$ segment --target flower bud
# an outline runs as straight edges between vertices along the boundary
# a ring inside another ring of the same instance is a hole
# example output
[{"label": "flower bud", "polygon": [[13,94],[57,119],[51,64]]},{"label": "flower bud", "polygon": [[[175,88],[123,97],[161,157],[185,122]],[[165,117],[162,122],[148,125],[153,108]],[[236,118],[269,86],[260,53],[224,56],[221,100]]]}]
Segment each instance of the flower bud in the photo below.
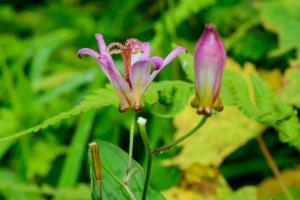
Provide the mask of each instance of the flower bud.
[{"label": "flower bud", "polygon": [[212,108],[218,111],[222,111],[223,106],[219,98],[220,86],[221,86],[222,78],[223,71],[226,57],[226,52],[223,44],[220,37],[216,31],[216,27],[212,24],[206,25],[203,33],[199,39],[196,45],[194,55],[195,84],[196,96],[192,103],[193,107],[197,108],[197,114],[203,114],[209,116],[212,114]]}]

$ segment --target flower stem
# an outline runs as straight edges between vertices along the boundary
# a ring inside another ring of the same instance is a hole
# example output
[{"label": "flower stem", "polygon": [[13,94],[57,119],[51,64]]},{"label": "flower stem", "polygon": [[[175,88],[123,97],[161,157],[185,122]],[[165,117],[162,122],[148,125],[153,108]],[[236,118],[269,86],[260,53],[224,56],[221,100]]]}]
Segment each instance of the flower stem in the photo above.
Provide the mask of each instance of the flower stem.
[{"label": "flower stem", "polygon": [[142,139],[146,150],[146,161],[145,178],[144,186],[142,196],[142,200],[146,200],[147,193],[150,181],[151,172],[152,162],[152,156],[150,144],[147,134],[145,126],[146,122],[146,119],[140,117],[138,120],[139,129],[141,134]]},{"label": "flower stem", "polygon": [[285,195],[288,200],[293,200],[293,198],[291,194],[287,188],[287,187],[282,179],[280,172],[266,145],[262,137],[258,135],[256,139],[263,154],[276,179],[278,183]]},{"label": "flower stem", "polygon": [[166,151],[170,149],[179,143],[187,138],[193,134],[200,128],[204,125],[208,118],[207,116],[204,116],[200,122],[192,129],[184,135],[176,140],[172,142],[171,143],[160,147],[154,148],[151,150],[152,154],[155,154],[161,152]]},{"label": "flower stem", "polygon": [[131,168],[132,159],[133,151],[134,136],[135,128],[135,118],[136,116],[134,112],[131,122],[130,131],[129,147],[129,151],[128,166],[126,172],[125,185],[127,185],[129,181]]}]

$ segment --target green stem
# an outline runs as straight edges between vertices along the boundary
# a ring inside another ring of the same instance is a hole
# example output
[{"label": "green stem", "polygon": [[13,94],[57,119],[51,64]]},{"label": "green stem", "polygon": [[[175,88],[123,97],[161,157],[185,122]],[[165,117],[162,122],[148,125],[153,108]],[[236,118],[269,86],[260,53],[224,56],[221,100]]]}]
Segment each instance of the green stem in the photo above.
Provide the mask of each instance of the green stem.
[{"label": "green stem", "polygon": [[160,147],[154,148],[153,148],[151,152],[153,153],[151,154],[155,154],[161,152],[166,151],[170,149],[187,138],[193,134],[200,128],[204,125],[208,118],[207,116],[204,116],[200,122],[192,129],[184,135],[171,143]]},{"label": "green stem", "polygon": [[133,151],[134,136],[135,128],[135,113],[134,113],[131,121],[130,132],[129,148],[129,152],[128,165],[126,172],[125,185],[127,185],[129,181],[129,176],[131,168],[132,159]]},{"label": "green stem", "polygon": [[261,136],[257,136],[257,138],[256,139],[263,154],[276,179],[283,192],[288,200],[292,200],[294,199],[292,195],[287,188],[287,187],[282,179],[280,172],[276,164],[276,163],[272,157],[272,156],[268,149],[266,144]]},{"label": "green stem", "polygon": [[142,200],[146,200],[147,193],[150,181],[151,172],[152,162],[152,156],[150,144],[147,134],[146,127],[145,129],[146,119],[140,117],[138,120],[139,129],[141,134],[142,139],[146,150],[146,161],[145,178],[144,186],[142,196]]}]

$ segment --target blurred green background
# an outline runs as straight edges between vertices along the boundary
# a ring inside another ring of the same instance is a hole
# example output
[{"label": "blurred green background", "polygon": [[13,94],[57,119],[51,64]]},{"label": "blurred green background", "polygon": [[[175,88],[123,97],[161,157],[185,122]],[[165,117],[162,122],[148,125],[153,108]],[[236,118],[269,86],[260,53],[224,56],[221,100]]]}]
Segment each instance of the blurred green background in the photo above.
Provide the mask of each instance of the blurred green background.
[{"label": "blurred green background", "polygon": [[[4,137],[33,126],[56,114],[70,109],[95,89],[105,86],[109,82],[94,60],[86,57],[81,60],[76,56],[77,50],[84,47],[98,49],[94,35],[97,31],[103,35],[106,43],[117,41],[122,42],[132,37],[151,42],[151,55],[166,56],[175,44],[185,46],[192,54],[195,43],[202,32],[205,24],[209,22],[215,23],[224,42],[229,56],[242,66],[248,62],[254,64],[260,75],[268,81],[275,93],[280,93],[284,78],[285,71],[293,67],[299,69],[300,33],[300,4],[298,0],[271,0],[267,1],[251,0],[166,0],[159,1],[125,0],[96,1],[70,0],[39,1],[1,0],[0,8],[0,136]],[[89,178],[89,171],[87,159],[87,144],[94,139],[101,139],[117,145],[127,152],[131,112],[120,114],[111,106],[69,118],[34,134],[27,135],[18,139],[0,143],[0,199],[18,200],[27,199],[54,199],[54,196],[60,196],[64,199],[90,199]],[[255,140],[252,136],[247,142],[226,158],[218,170],[224,177],[233,190],[246,185],[261,186],[263,181],[272,174]],[[151,185],[162,192],[183,182],[185,172],[181,171],[178,166],[165,166],[160,162],[179,153],[177,149],[155,157]],[[273,128],[265,128],[263,136],[279,168],[283,170],[297,167],[300,161],[299,153],[297,149],[279,141],[278,136]],[[164,118],[151,113],[151,107],[146,107],[143,115],[149,119],[148,128],[152,146],[158,146],[172,141],[176,129],[171,118]],[[178,58],[158,76],[157,80],[186,80]],[[135,139],[134,160],[144,163],[144,150],[140,137],[136,135]],[[291,174],[300,177],[298,168]],[[299,109],[299,99],[293,106]],[[299,181],[293,184],[300,187]],[[115,57],[121,63],[120,57]]]}]

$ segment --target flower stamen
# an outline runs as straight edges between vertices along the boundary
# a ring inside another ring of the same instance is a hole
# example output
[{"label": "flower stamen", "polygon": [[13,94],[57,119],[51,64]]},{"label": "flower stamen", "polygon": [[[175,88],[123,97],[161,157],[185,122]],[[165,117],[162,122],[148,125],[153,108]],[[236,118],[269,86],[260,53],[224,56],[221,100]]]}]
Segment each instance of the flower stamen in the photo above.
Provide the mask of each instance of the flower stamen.
[{"label": "flower stamen", "polygon": [[[129,73],[131,65],[131,58],[132,54],[143,53],[142,42],[134,38],[131,38],[126,40],[125,45],[122,44],[118,42],[114,42],[108,45],[107,49],[106,49],[108,54],[109,53],[110,55],[117,54],[122,54],[123,59],[124,71],[124,77],[127,83],[131,86]],[[111,49],[115,47],[118,47],[114,49]]]}]

